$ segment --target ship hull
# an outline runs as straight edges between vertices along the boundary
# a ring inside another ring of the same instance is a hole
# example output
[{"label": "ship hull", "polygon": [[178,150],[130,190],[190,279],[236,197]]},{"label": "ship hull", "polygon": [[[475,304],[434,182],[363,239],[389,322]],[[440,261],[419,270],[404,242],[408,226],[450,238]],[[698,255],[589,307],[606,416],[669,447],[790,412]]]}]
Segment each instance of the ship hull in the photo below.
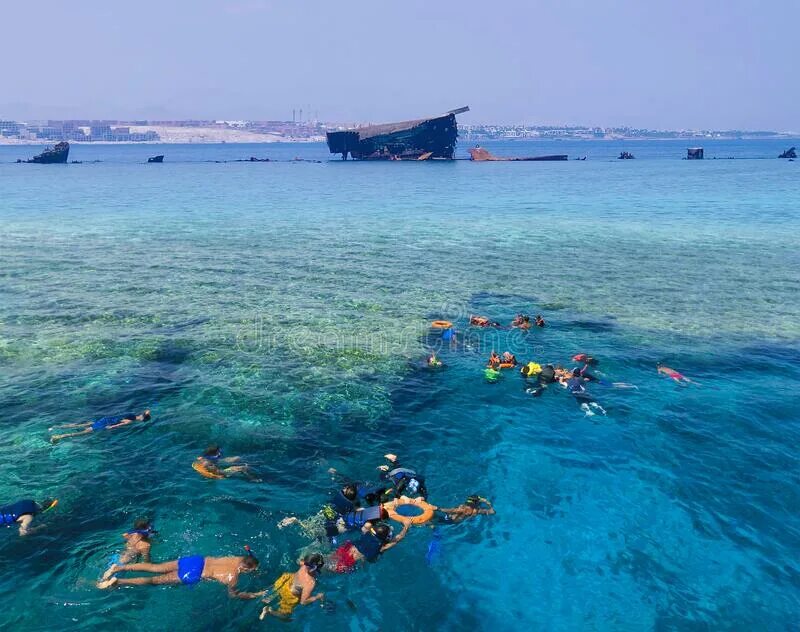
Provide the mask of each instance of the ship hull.
[{"label": "ship hull", "polygon": [[47,149],[40,154],[27,161],[28,163],[39,164],[63,164],[67,162],[69,151],[69,143],[65,142],[60,142],[51,149]]},{"label": "ship hull", "polygon": [[341,154],[344,160],[349,156],[356,160],[403,160],[430,159],[453,159],[458,135],[455,113],[449,113],[439,117],[364,127],[341,131],[327,133],[327,141],[330,153]]}]

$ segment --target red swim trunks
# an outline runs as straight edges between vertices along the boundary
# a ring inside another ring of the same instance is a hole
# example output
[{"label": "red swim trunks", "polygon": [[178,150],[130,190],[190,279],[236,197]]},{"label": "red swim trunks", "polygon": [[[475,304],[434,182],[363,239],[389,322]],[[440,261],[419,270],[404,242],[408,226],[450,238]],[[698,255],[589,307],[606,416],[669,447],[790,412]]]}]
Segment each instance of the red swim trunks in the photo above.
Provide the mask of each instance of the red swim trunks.
[{"label": "red swim trunks", "polygon": [[345,573],[353,571],[355,568],[357,561],[354,556],[355,547],[351,542],[347,542],[338,548],[332,555],[333,568],[332,570],[337,573]]}]

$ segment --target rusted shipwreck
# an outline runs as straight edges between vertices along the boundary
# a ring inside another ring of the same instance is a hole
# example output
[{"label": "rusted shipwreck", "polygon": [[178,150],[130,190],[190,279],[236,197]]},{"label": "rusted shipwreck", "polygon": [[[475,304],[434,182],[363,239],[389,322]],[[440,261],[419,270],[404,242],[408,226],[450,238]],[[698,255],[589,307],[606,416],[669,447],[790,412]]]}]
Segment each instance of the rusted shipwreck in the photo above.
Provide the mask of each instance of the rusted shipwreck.
[{"label": "rusted shipwreck", "polygon": [[53,147],[47,147],[42,153],[37,155],[30,159],[24,161],[20,159],[17,160],[18,163],[23,162],[37,164],[63,164],[67,162],[70,147],[68,142],[64,141],[65,142],[60,142]]},{"label": "rusted shipwreck", "polygon": [[360,127],[327,133],[327,143],[331,154],[341,154],[344,161],[349,156],[356,160],[404,160],[453,159],[458,136],[456,115],[469,111],[469,107],[462,107],[436,117]]},{"label": "rusted shipwreck", "polygon": [[499,157],[492,154],[484,148],[477,146],[469,150],[471,161],[481,162],[498,161],[564,161],[568,160],[568,155],[564,154],[547,155],[526,157]]}]

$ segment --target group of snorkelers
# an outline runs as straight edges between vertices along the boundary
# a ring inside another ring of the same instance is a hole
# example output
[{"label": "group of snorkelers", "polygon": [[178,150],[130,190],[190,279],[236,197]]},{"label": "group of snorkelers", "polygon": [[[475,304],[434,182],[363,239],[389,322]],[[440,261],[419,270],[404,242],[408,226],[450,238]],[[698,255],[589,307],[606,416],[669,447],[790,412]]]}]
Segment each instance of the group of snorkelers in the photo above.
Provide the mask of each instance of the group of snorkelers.
[{"label": "group of snorkelers", "polygon": [[[425,478],[412,469],[401,465],[396,455],[388,453],[385,457],[387,463],[378,467],[380,473],[378,482],[372,483],[343,477],[334,469],[329,470],[330,474],[342,484],[333,494],[332,500],[313,516],[303,519],[292,516],[285,518],[278,523],[279,528],[298,524],[307,536],[314,539],[317,546],[329,550],[324,563],[325,570],[334,573],[351,573],[363,564],[377,562],[384,553],[399,544],[414,525],[441,525],[457,523],[479,515],[495,514],[491,501],[477,495],[470,495],[463,503],[451,508],[437,507],[427,502],[428,493]],[[276,584],[273,588],[277,594],[278,608],[268,613],[282,615],[296,602]],[[390,521],[401,523],[403,528],[396,535]],[[321,553],[318,559],[322,564]]]},{"label": "group of snorkelers", "polygon": [[[511,322],[510,328],[519,328],[525,330],[529,329],[533,326],[542,327],[546,327],[546,322],[541,314],[537,314],[532,321],[530,316],[526,314],[518,313]],[[490,327],[497,328],[504,328],[501,324],[487,317],[478,315],[471,315],[469,319],[469,325],[484,328]]]},{"label": "group of snorkelers", "polygon": [[[520,373],[525,381],[525,392],[535,397],[542,395],[549,385],[557,383],[564,387],[586,415],[606,414],[605,410],[596,400],[586,387],[593,383],[614,388],[636,389],[634,385],[623,382],[611,382],[599,376],[590,370],[600,364],[597,359],[585,353],[573,355],[572,360],[577,365],[569,369],[561,365],[547,364],[542,365],[534,361],[527,362],[521,366]],[[483,373],[487,382],[496,383],[500,379],[503,369],[515,368],[520,365],[515,355],[509,351],[499,354],[493,349]],[[518,313],[511,322],[511,327],[526,330],[532,326],[543,327],[547,324],[541,314],[537,314],[533,320],[526,314]],[[694,382],[677,371],[658,362],[657,369],[659,374],[665,375],[680,385],[684,386]],[[469,320],[470,326],[482,328],[503,328],[501,324],[485,316],[470,315]],[[435,321],[435,327],[440,323],[447,323],[448,327],[442,332],[442,339],[446,341],[454,341],[456,333],[449,321]],[[429,355],[427,363],[430,368],[437,368],[445,366],[435,352]]]},{"label": "group of snorkelers", "polygon": [[[296,606],[322,601],[325,595],[314,591],[321,572],[346,573],[354,571],[362,564],[376,562],[382,554],[402,541],[412,525],[440,525],[460,522],[476,516],[496,513],[489,500],[472,494],[463,503],[451,508],[436,507],[427,502],[427,489],[424,477],[399,463],[396,455],[386,454],[386,464],[379,467],[379,482],[372,484],[348,479],[333,495],[316,517],[303,521],[293,518],[282,520],[280,527],[300,523],[306,532],[318,536],[314,548],[328,547],[327,559],[319,550],[306,554],[298,562],[298,570],[283,572],[269,589],[253,592],[239,591],[238,586],[240,575],[258,570],[260,562],[249,547],[245,547],[245,554],[219,557],[192,555],[158,563],[151,562],[152,539],[157,533],[151,519],[138,519],[123,536],[125,543],[123,550],[112,557],[111,563],[97,584],[98,588],[151,585],[193,585],[205,580],[226,585],[230,597],[241,599],[265,598],[259,619],[269,615],[288,619]],[[239,476],[258,482],[257,474],[238,457],[224,457],[221,447],[212,444],[195,460],[192,467],[206,478],[225,478]],[[33,526],[34,519],[57,506],[57,499],[40,500],[25,499],[0,507],[0,525],[18,526],[20,536],[29,536],[46,525]],[[150,410],[139,414],[131,413],[60,427],[77,429],[71,433],[53,435],[53,441],[121,427],[151,419]],[[400,532],[395,536],[391,521],[402,524]],[[320,531],[314,531],[314,523],[322,527]],[[343,537],[348,537],[342,544],[337,541]]]}]

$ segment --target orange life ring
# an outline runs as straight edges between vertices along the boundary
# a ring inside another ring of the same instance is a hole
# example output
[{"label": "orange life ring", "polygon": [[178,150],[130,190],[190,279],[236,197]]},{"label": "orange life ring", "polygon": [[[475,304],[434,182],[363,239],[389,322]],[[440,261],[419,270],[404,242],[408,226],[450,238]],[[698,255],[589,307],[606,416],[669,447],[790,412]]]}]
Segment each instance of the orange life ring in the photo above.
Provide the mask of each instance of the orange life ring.
[{"label": "orange life ring", "polygon": [[199,458],[192,463],[192,468],[204,477],[211,479],[223,479],[226,477],[224,475],[213,472],[207,469]]},{"label": "orange life ring", "polygon": [[[417,525],[425,524],[431,520],[437,507],[430,504],[421,498],[412,499],[406,496],[402,496],[394,500],[383,504],[382,507],[386,511],[388,518],[404,524]],[[397,512],[397,506],[413,505],[418,507],[423,511],[419,515],[413,516],[404,516]]]},{"label": "orange life ring", "polygon": [[452,327],[452,323],[450,321],[442,320],[436,320],[431,323],[431,327],[435,329],[448,329]]},{"label": "orange life ring", "polygon": [[505,362],[507,363],[501,363],[498,365],[500,369],[512,368],[517,365],[513,364],[515,363]]}]

